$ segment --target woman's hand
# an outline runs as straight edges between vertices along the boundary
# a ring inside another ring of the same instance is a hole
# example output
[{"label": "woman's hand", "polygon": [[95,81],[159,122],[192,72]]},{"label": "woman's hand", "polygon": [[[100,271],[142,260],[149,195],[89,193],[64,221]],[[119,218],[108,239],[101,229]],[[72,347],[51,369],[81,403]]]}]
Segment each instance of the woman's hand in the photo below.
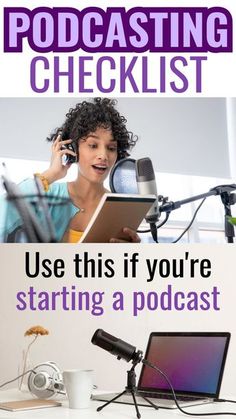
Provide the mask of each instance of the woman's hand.
[{"label": "woman's hand", "polygon": [[111,238],[110,241],[110,243],[128,243],[126,242],[133,243],[140,243],[141,240],[140,239],[139,235],[133,230],[127,227],[126,227],[124,228],[123,229],[123,233],[127,236],[127,240],[126,238],[124,239]]},{"label": "woman's hand", "polygon": [[49,184],[53,183],[53,182],[63,178],[66,176],[67,172],[71,165],[72,164],[69,164],[63,165],[62,159],[64,155],[69,155],[76,156],[76,153],[75,153],[67,148],[63,148],[66,144],[70,144],[73,140],[61,140],[61,136],[59,134],[56,139],[53,143],[52,146],[52,150],[50,166],[46,171],[41,174],[48,180]]}]

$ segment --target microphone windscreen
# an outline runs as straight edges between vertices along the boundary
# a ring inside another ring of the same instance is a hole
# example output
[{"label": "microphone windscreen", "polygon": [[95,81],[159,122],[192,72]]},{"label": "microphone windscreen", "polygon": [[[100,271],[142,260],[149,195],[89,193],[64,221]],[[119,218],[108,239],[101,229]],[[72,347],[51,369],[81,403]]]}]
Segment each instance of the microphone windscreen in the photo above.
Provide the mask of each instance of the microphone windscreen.
[{"label": "microphone windscreen", "polygon": [[109,180],[109,184],[111,191],[115,193],[134,194],[138,194],[138,189],[136,179],[136,160],[129,158],[124,158],[126,159],[119,160],[113,167],[110,173]]}]

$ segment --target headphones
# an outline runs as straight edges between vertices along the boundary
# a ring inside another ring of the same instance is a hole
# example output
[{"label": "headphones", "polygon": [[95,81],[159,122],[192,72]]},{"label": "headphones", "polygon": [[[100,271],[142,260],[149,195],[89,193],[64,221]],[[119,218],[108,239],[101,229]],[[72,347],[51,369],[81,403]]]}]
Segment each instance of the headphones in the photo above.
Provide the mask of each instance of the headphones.
[{"label": "headphones", "polygon": [[59,368],[56,363],[49,361],[40,364],[33,368],[28,378],[28,388],[30,392],[39,398],[44,399],[49,398],[57,394],[65,394],[65,389],[63,381],[62,374]]},{"label": "headphones", "polygon": [[[68,155],[64,155],[63,158],[63,162],[66,166],[66,164],[71,164],[77,162],[78,162],[79,158],[78,150],[78,146],[77,141],[73,141],[70,143],[62,146],[62,149],[67,149],[76,153],[76,156]],[[117,161],[119,161],[121,160],[129,157],[129,153],[128,152],[123,150],[119,150],[118,153],[117,157]],[[61,131],[58,133],[61,135],[61,139],[64,140],[68,139],[68,137],[65,132]]]},{"label": "headphones", "polygon": [[[76,141],[72,141],[71,143],[64,145],[62,145],[61,149],[67,149],[76,153],[76,156],[69,155],[64,155],[63,158],[63,162],[65,165],[74,163],[78,161],[78,148],[77,143]],[[61,140],[65,140],[69,138],[67,136],[64,131],[59,131],[60,137],[61,135]]]}]

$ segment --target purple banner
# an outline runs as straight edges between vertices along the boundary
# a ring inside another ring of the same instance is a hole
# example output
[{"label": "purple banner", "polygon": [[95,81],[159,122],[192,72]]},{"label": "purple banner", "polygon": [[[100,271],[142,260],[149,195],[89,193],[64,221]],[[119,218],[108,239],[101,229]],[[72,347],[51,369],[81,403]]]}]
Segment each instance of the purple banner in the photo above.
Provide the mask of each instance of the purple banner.
[{"label": "purple banner", "polygon": [[233,23],[231,14],[227,9],[220,7],[206,8],[208,7],[164,8],[138,7],[127,10],[123,8],[110,8],[106,10],[96,7],[86,8],[80,11],[74,8],[64,7],[57,8],[41,7],[32,10],[21,7],[5,7],[4,12],[4,52],[22,52],[26,42],[31,49],[39,53],[56,52],[72,52],[81,49],[87,52],[133,52],[140,53],[148,51],[153,52],[232,52],[232,31]]}]

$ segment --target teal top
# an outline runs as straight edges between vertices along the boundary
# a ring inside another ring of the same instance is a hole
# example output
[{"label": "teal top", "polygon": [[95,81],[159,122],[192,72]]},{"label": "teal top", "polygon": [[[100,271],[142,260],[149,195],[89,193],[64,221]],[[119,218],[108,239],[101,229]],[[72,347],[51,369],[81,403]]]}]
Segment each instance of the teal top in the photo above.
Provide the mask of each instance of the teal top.
[{"label": "teal top", "polygon": [[[61,241],[65,232],[67,229],[70,221],[79,210],[72,202],[70,199],[68,190],[67,183],[61,183],[57,182],[50,185],[49,190],[45,192],[45,196],[48,196],[48,210],[54,230],[56,241]],[[13,203],[8,201],[5,195],[0,196],[0,241],[3,241],[11,233],[22,226],[22,221],[21,217]],[[26,179],[18,185],[19,191],[22,194],[26,196],[27,202],[29,199],[28,195],[37,195],[37,188],[33,179]],[[36,199],[36,205],[31,205],[42,230],[48,231],[48,227],[45,221],[44,213],[38,201]]]}]

